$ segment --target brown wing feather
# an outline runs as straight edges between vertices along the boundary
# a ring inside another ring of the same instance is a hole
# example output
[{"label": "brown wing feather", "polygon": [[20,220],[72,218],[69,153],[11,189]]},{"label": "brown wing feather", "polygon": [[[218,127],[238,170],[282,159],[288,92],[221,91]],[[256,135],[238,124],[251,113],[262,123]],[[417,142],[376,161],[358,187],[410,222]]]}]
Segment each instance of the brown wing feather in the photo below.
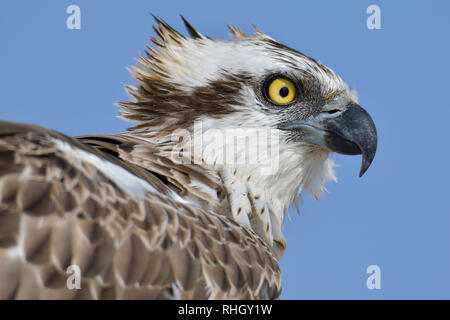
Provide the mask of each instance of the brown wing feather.
[{"label": "brown wing feather", "polygon": [[[114,157],[114,144],[105,140],[94,148],[76,140],[40,127],[4,122],[0,122],[0,299],[155,299],[178,298],[200,299],[209,298],[275,298],[279,296],[281,283],[278,265],[267,246],[251,232],[225,217],[173,199],[167,186],[152,173]],[[54,148],[54,138],[123,167],[155,187],[155,192],[148,192],[143,200],[134,199],[94,166],[79,159],[72,158]],[[78,265],[82,271],[81,289],[69,290],[66,284],[69,274],[65,272],[70,265]]]}]

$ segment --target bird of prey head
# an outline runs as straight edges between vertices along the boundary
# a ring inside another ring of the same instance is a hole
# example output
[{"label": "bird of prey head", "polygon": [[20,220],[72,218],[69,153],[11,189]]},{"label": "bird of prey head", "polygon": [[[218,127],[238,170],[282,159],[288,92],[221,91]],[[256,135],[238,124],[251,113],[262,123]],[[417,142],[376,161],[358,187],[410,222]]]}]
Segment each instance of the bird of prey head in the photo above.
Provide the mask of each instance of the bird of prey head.
[{"label": "bird of prey head", "polygon": [[[288,210],[303,189],[318,199],[329,180],[336,180],[332,162],[327,156],[332,152],[362,156],[361,175],[368,169],[376,153],[377,135],[373,121],[344,81],[330,69],[313,59],[276,41],[258,30],[252,37],[231,26],[232,41],[214,40],[199,33],[183,18],[191,38],[184,36],[157,18],[153,44],[131,70],[138,84],[127,88],[133,100],[120,103],[120,116],[135,124],[125,133],[72,138],[48,129],[31,125],[0,122],[0,298],[29,298],[130,299],[134,298],[231,299],[278,298],[282,289],[278,262],[287,246],[281,230]],[[68,270],[79,270],[69,287]]]},{"label": "bird of prey head", "polygon": [[[229,27],[233,41],[213,40],[201,34],[182,18],[192,38],[185,37],[158,18],[156,32],[159,38],[151,38],[156,48],[148,47],[145,57],[141,55],[138,66],[131,70],[138,82],[138,87],[129,87],[129,92],[135,101],[120,103],[122,117],[137,124],[129,132],[161,146],[160,152],[176,154],[182,150],[188,160],[217,176],[213,179],[224,186],[228,195],[227,206],[220,204],[211,205],[212,209],[223,213],[255,231],[273,248],[276,255],[280,258],[286,246],[281,231],[288,207],[304,189],[315,198],[320,197],[326,181],[336,181],[332,160],[328,159],[328,153],[333,152],[352,155],[362,154],[362,163],[359,175],[363,175],[369,167],[375,155],[377,144],[377,136],[375,126],[369,114],[358,104],[356,95],[340,77],[329,68],[309,57],[274,40],[257,29],[255,35],[249,36],[236,27]],[[214,190],[198,181],[192,181],[192,188],[211,194],[207,202],[215,202]],[[248,158],[256,154],[254,162]]]}]

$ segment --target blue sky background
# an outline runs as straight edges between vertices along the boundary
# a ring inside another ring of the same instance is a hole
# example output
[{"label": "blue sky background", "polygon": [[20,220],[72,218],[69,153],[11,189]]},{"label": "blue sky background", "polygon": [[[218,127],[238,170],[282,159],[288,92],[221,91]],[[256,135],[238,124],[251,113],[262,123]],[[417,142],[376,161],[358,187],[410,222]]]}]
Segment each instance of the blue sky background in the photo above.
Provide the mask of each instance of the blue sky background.
[{"label": "blue sky background", "polygon": [[[225,24],[231,23],[250,33],[252,23],[277,40],[319,60],[338,72],[359,94],[361,105],[370,112],[378,128],[379,148],[373,164],[363,178],[358,178],[360,156],[331,155],[341,166],[337,168],[339,183],[327,185],[329,192],[318,202],[305,195],[300,217],[291,210],[292,222],[286,221],[285,232],[289,248],[281,262],[284,286],[283,299],[450,299],[450,203],[449,134],[448,123],[450,115],[449,83],[450,63],[450,1],[444,1],[232,1],[43,1],[1,0],[0,8],[0,119],[35,123],[72,135],[121,132],[129,125],[116,117],[117,109],[113,104],[127,99],[123,84],[134,83],[126,69],[149,42],[149,36],[153,35],[151,12],[185,33],[179,14],[183,14],[201,32],[214,38],[229,39]],[[72,4],[80,5],[82,14],[81,30],[67,30],[66,25],[66,8]],[[368,290],[366,286],[366,268],[373,263],[381,267],[381,290]],[[368,30],[366,26],[366,9],[372,3],[381,7],[381,30]]]}]

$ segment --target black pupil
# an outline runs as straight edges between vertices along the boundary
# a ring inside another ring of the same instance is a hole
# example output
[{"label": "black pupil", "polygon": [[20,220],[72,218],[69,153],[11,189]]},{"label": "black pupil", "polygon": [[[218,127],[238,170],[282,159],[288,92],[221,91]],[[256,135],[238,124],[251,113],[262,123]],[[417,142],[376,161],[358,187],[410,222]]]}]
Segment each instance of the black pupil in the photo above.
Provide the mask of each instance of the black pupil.
[{"label": "black pupil", "polygon": [[289,95],[289,89],[286,87],[282,87],[279,91],[279,95],[284,98]]}]

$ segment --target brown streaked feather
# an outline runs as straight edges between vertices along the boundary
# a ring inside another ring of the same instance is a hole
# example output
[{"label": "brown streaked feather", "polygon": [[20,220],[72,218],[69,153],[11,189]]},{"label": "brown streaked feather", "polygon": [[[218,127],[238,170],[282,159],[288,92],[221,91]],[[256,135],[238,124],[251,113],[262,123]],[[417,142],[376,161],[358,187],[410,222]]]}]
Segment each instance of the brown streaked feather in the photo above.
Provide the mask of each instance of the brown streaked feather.
[{"label": "brown streaked feather", "polygon": [[199,39],[204,38],[203,35],[198,32],[186,19],[183,15],[180,15],[187,30],[191,37],[195,39]]},{"label": "brown streaked feather", "polygon": [[[253,233],[226,217],[187,203],[178,201],[171,196],[179,178],[173,178],[176,169],[156,155],[147,162],[138,157],[132,162],[123,156],[136,148],[137,142],[125,135],[83,137],[78,140],[41,127],[0,121],[0,299],[101,299],[232,298],[277,298],[280,292],[281,282],[278,265],[269,248]],[[144,199],[136,199],[118,186],[110,178],[88,162],[70,157],[55,147],[54,140],[59,140],[123,168],[153,186],[155,191],[148,191]],[[80,266],[82,277],[80,290],[67,290],[67,267],[73,264]],[[161,166],[152,172],[152,162]],[[13,255],[14,247],[18,248],[20,255]]]},{"label": "brown streaked feather", "polygon": [[235,26],[229,25],[227,25],[228,29],[230,33],[234,39],[240,39],[247,38],[250,37],[246,34],[239,28]]}]

